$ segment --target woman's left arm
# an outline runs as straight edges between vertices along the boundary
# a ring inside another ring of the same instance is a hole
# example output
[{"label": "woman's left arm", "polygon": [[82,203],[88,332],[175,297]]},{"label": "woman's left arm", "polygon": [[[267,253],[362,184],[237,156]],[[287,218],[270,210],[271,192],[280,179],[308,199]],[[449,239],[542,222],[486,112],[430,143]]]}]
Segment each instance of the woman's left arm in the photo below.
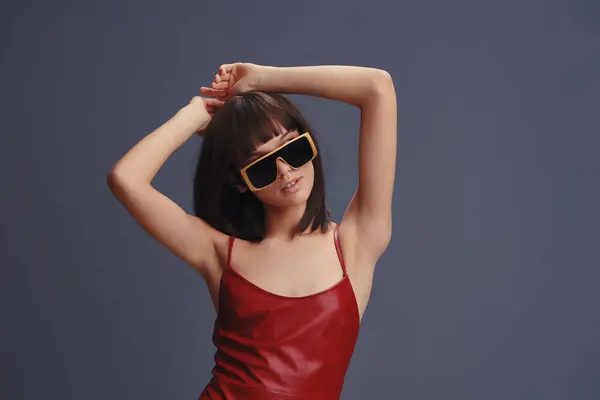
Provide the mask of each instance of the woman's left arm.
[{"label": "woman's left arm", "polygon": [[392,225],[392,201],[396,162],[397,132],[397,110],[395,90],[390,74],[382,70],[369,68],[346,66],[317,66],[313,67],[260,67],[253,88],[264,91],[311,95],[345,102],[360,107],[361,113],[359,148],[359,168],[358,187],[343,218],[340,229],[343,235],[348,234],[354,237],[353,242],[357,243],[361,254],[360,258],[366,261],[376,261],[387,247],[391,237]]}]

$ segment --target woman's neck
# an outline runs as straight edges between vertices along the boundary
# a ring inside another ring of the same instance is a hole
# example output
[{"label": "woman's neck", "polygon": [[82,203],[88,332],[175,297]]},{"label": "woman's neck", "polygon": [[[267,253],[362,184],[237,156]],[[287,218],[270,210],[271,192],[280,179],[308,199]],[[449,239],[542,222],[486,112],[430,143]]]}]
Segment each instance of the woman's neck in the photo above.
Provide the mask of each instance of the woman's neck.
[{"label": "woman's neck", "polygon": [[290,240],[294,237],[296,228],[305,212],[306,207],[306,203],[297,206],[281,208],[269,207],[265,210],[266,218],[266,232],[265,239],[273,239]]}]

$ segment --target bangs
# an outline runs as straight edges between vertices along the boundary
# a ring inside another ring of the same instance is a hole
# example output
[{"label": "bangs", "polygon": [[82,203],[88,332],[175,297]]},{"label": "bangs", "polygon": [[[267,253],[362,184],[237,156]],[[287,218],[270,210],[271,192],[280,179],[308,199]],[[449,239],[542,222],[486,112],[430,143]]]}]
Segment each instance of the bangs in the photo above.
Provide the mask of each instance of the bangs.
[{"label": "bangs", "polygon": [[297,130],[300,134],[307,129],[299,113],[289,101],[283,97],[259,92],[247,93],[242,97],[233,98],[231,134],[233,141],[234,157],[231,161],[238,168],[242,168],[258,146],[288,131]]}]

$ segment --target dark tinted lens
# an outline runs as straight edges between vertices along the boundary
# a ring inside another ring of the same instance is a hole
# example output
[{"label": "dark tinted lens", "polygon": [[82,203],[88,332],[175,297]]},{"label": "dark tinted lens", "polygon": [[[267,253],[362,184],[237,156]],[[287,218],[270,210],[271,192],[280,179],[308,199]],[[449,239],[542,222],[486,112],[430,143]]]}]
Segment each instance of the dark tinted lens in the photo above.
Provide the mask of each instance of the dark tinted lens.
[{"label": "dark tinted lens", "polygon": [[313,151],[309,141],[307,137],[303,137],[291,143],[285,147],[279,152],[278,156],[283,158],[290,166],[294,168],[298,168],[302,166],[311,160],[313,156]]},{"label": "dark tinted lens", "polygon": [[261,188],[270,184],[276,179],[277,175],[276,160],[275,162],[277,153],[274,154],[256,163],[246,170],[246,174],[248,178],[251,182],[256,188]]}]

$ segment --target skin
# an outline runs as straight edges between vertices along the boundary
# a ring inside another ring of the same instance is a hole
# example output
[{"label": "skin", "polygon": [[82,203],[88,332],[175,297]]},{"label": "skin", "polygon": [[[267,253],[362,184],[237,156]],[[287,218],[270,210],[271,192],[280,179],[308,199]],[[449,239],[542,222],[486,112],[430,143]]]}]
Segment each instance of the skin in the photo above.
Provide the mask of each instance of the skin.
[{"label": "skin", "polygon": [[[169,156],[194,134],[201,134],[214,113],[229,97],[244,91],[254,89],[273,92],[311,95],[344,102],[356,106],[361,112],[359,147],[359,169],[358,186],[340,223],[340,237],[342,250],[357,302],[359,318],[364,314],[369,300],[376,263],[389,244],[392,230],[392,200],[396,162],[397,124],[396,96],[391,76],[383,70],[349,66],[271,67],[245,63],[221,65],[210,87],[201,88],[201,93],[207,97],[196,96],[170,120],[136,144],[108,173],[108,184],[113,193],[142,227],[160,243],[194,267],[204,278],[216,309],[219,285],[227,253],[227,236],[215,230],[200,219],[187,213],[171,200],[153,188],[152,180]],[[261,243],[251,243],[236,239],[231,266],[259,288],[284,296],[295,297],[313,294],[327,289],[339,282],[342,274],[332,238],[333,222],[326,233],[307,233],[292,237],[291,233],[301,216],[314,178],[312,162],[294,171],[279,160],[277,183],[255,194],[266,207],[267,236]],[[291,196],[284,196],[279,190],[282,183],[295,176],[303,176],[301,191]],[[277,137],[257,148],[260,152],[276,148],[288,137]]]}]

